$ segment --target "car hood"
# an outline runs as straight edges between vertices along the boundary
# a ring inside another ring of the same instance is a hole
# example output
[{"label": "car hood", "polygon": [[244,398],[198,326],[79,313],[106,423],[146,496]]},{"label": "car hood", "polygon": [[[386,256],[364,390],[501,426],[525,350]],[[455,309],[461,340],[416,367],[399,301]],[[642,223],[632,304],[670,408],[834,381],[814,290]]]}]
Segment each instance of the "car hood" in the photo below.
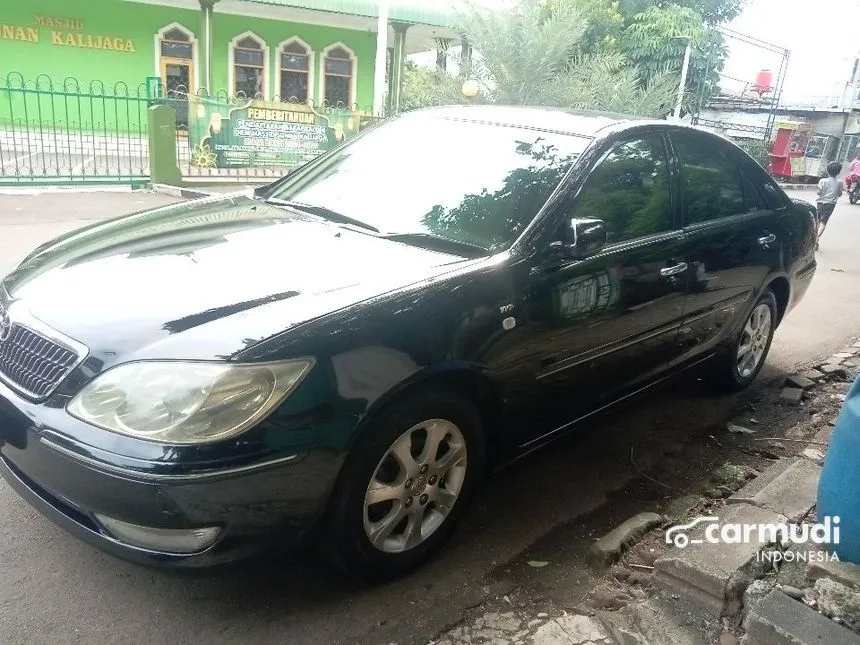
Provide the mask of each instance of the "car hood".
[{"label": "car hood", "polygon": [[11,312],[26,308],[28,314],[88,347],[103,364],[150,357],[225,358],[281,331],[350,305],[436,276],[469,261],[461,257],[395,242],[251,199],[245,195],[234,195],[174,205],[111,220],[62,236],[34,251],[3,281]]}]

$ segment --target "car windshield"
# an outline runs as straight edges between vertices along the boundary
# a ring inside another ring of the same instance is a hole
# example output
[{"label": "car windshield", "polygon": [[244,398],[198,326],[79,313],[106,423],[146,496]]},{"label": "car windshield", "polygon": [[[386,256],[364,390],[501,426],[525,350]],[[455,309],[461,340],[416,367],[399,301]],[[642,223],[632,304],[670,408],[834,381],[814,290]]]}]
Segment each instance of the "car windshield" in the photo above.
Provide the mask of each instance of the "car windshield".
[{"label": "car windshield", "polygon": [[434,236],[496,252],[510,246],[529,223],[572,164],[591,141],[589,137],[437,116],[413,118],[407,115],[380,125],[333,151],[315,167],[299,172],[271,197],[275,200],[292,202],[361,222],[385,235],[400,235],[404,241],[417,244]]}]

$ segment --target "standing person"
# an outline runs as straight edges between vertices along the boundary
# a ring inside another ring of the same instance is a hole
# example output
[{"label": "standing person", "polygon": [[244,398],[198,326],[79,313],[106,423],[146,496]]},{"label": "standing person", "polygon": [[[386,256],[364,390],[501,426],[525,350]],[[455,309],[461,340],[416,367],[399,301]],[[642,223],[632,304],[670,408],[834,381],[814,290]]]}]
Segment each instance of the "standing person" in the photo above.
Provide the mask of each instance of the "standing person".
[{"label": "standing person", "polygon": [[[843,191],[843,185],[837,178],[842,169],[842,163],[834,161],[829,163],[826,168],[828,176],[820,180],[818,184],[817,199],[817,237],[820,238],[826,228],[828,222]],[[816,243],[816,249],[818,249],[818,243]]]}]

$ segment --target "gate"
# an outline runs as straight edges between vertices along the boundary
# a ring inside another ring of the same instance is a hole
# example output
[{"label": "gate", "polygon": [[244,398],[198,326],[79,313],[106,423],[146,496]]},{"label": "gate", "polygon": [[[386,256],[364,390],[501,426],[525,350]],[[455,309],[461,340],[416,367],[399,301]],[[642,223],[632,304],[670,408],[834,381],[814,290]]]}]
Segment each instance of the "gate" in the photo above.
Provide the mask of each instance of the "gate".
[{"label": "gate", "polygon": [[108,88],[100,81],[94,81],[83,87],[71,76],[57,85],[46,75],[40,75],[30,83],[18,72],[8,74],[0,90],[0,185],[77,184],[85,183],[116,184],[144,183],[149,179],[149,150],[147,128],[147,108],[152,102],[146,83],[133,90],[121,81]]}]

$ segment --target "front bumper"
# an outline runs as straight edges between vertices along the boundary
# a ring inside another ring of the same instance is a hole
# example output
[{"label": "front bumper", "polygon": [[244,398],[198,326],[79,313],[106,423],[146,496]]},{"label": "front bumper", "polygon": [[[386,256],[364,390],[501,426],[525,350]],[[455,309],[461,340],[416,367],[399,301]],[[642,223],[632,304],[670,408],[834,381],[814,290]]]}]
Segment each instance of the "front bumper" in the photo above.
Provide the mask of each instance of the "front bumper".
[{"label": "front bumper", "polygon": [[[130,561],[155,566],[205,567],[241,559],[273,546],[297,546],[317,524],[343,459],[336,451],[322,450],[283,455],[256,463],[213,470],[157,474],[127,468],[118,458],[115,463],[86,455],[86,448],[70,449],[72,443],[56,441],[64,429],[40,425],[33,406],[20,400],[0,383],[0,474],[21,496],[44,515],[74,535],[103,550]],[[216,542],[199,553],[179,554],[136,547],[109,534],[94,517],[98,514],[132,524],[161,529],[188,529],[215,526],[221,528]]]}]

